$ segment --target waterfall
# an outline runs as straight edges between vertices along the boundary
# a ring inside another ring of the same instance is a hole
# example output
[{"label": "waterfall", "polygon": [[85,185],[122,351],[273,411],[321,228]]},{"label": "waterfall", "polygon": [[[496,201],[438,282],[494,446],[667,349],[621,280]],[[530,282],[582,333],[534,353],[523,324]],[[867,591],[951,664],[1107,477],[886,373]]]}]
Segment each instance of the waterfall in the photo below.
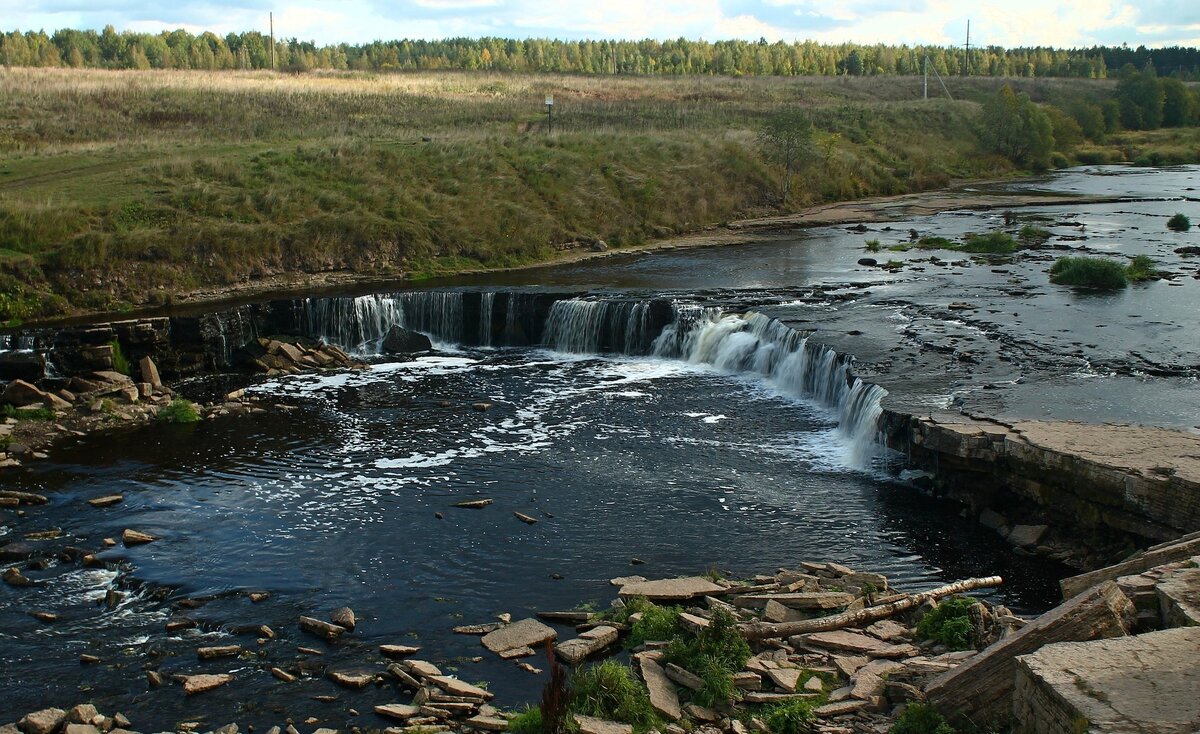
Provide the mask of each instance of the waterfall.
[{"label": "waterfall", "polygon": [[467,345],[533,346],[539,344],[557,351],[584,354],[612,353],[655,356],[708,365],[727,372],[757,374],[784,393],[815,403],[837,414],[839,429],[851,445],[852,459],[859,467],[868,464],[876,444],[876,427],[886,390],[853,376],[850,359],[825,346],[811,343],[807,335],[761,313],[729,314],[715,308],[659,300],[585,298],[524,292],[488,292],[425,291],[338,298],[309,299],[303,303],[303,323],[306,333],[360,354],[376,354],[387,331],[396,325],[426,333],[436,341]]},{"label": "waterfall", "polygon": [[493,329],[494,307],[496,292],[492,291],[488,291],[480,294],[481,303],[480,307],[479,330],[479,344],[482,346],[492,346],[493,342]]},{"label": "waterfall", "polygon": [[651,322],[652,301],[614,301],[575,299],[557,300],[552,304],[546,322],[543,338],[545,345],[558,351],[577,353],[616,352],[626,354],[646,354],[652,347]]},{"label": "waterfall", "polygon": [[0,351],[33,351],[37,349],[38,338],[33,334],[16,333],[0,335]]},{"label": "waterfall", "polygon": [[656,356],[681,359],[696,364],[707,364],[727,372],[757,374],[788,394],[813,401],[837,413],[839,429],[851,445],[851,461],[858,466],[866,466],[874,454],[878,419],[882,412],[881,400],[888,393],[879,386],[866,383],[853,375],[849,359],[822,345],[810,344],[807,336],[777,320],[758,313],[722,314],[719,310],[682,307],[676,322],[666,328],[653,344]]},{"label": "waterfall", "polygon": [[354,298],[332,298],[308,299],[304,302],[303,321],[305,333],[351,352],[357,353],[378,351],[380,343],[392,325],[403,323],[402,308],[398,299],[388,295],[370,295]]}]

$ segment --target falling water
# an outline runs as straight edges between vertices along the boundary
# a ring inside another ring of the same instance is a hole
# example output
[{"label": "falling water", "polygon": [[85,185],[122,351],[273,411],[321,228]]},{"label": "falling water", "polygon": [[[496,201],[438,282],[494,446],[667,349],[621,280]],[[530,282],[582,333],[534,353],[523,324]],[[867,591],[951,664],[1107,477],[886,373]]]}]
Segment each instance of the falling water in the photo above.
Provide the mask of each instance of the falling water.
[{"label": "falling water", "polygon": [[875,453],[878,418],[882,412],[881,400],[887,393],[882,387],[864,382],[851,373],[851,360],[822,345],[810,344],[808,336],[776,320],[759,313],[723,314],[717,310],[683,307],[676,323],[666,328],[654,344],[654,353],[659,356],[682,359],[691,363],[711,365],[727,372],[758,374],[788,394],[815,402],[837,412],[839,429],[850,443],[852,464],[866,467]]},{"label": "falling water", "polygon": [[644,354],[649,352],[652,343],[651,324],[651,301],[613,301],[582,299],[567,299],[554,302],[547,317],[543,339],[545,345],[559,351],[575,353],[591,353],[614,352],[626,354]]}]

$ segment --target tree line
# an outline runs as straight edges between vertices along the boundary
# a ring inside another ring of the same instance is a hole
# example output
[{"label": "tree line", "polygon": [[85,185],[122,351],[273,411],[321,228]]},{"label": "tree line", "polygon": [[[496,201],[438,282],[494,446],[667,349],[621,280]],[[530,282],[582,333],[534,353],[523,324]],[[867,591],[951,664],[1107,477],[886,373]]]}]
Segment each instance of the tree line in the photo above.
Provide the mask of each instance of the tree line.
[{"label": "tree line", "polygon": [[[956,47],[803,42],[658,40],[582,40],[474,38],[381,41],[320,46],[293,38],[276,40],[274,65],[280,70],[301,72],[316,69],[376,71],[407,70],[482,70],[592,74],[773,76],[896,75],[921,74],[926,57],[937,74],[1007,77],[1051,77],[1106,78],[1110,71],[1132,63],[1136,68],[1153,67],[1158,75],[1200,80],[1200,49],[1180,47],[1158,49],[1115,47],[1080,49],[983,47],[966,52]],[[219,35],[178,30],[154,34],[115,30],[110,24],[101,31],[62,29],[48,35],[42,31],[0,33],[0,63],[11,66],[123,69],[183,69],[208,70],[265,69],[272,67],[271,38],[257,31]]]}]

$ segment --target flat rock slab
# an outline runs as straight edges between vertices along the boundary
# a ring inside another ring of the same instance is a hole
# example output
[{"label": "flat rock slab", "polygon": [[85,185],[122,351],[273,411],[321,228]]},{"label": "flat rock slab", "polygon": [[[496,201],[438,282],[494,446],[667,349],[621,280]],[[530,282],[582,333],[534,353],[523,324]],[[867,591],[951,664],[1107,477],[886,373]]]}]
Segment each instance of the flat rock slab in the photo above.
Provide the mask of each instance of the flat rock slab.
[{"label": "flat rock slab", "polygon": [[209,675],[201,675],[185,676],[183,679],[183,688],[186,695],[194,695],[200,693],[206,692],[227,684],[233,680],[233,676],[228,674],[217,674]]},{"label": "flat rock slab", "polygon": [[810,644],[830,649],[866,655],[872,657],[903,657],[910,651],[916,655],[915,649],[907,645],[895,645],[864,634],[842,630],[827,632],[822,632],[803,635],[804,641]]},{"label": "flat rock slab", "polygon": [[631,725],[614,722],[588,716],[574,715],[575,722],[579,725],[581,734],[632,734],[633,729]]},{"label": "flat rock slab", "polygon": [[395,658],[405,657],[419,652],[420,648],[418,647],[403,645],[394,645],[384,644],[379,647],[380,653],[386,657]]},{"label": "flat rock slab", "polygon": [[548,626],[533,618],[527,618],[488,633],[481,638],[481,643],[491,651],[496,653],[517,648],[527,647],[532,648],[540,646],[557,638],[557,632]]},{"label": "flat rock slab", "polygon": [[386,717],[401,720],[405,720],[417,716],[420,712],[420,707],[396,703],[375,706],[374,710],[376,714]]},{"label": "flat rock slab", "polygon": [[726,592],[725,588],[714,583],[703,577],[689,577],[684,578],[637,582],[622,586],[619,592],[619,597],[626,598],[641,596],[651,601],[682,601],[710,594],[720,594]]},{"label": "flat rock slab", "polygon": [[602,625],[580,634],[577,638],[564,642],[556,646],[555,651],[563,660],[571,664],[576,664],[593,654],[616,642],[618,635],[618,629]]},{"label": "flat rock slab", "polygon": [[432,676],[428,679],[447,693],[456,696],[478,699],[490,699],[494,697],[494,694],[484,689],[475,686],[458,679],[447,676]]},{"label": "flat rock slab", "polygon": [[1200,568],[1180,569],[1156,586],[1156,590],[1165,626],[1171,627],[1192,626],[1200,626]]},{"label": "flat rock slab", "polygon": [[1072,733],[1078,720],[1086,720],[1088,732],[1145,732],[1149,734],[1184,734],[1200,730],[1200,627],[1185,627],[1133,636],[1087,642],[1067,642],[1048,645],[1033,653],[1017,657],[1017,680],[1014,708],[1018,731],[1040,734]]},{"label": "flat rock slab", "polygon": [[661,666],[655,661],[646,656],[638,658],[643,679],[647,686],[651,704],[658,712],[672,721],[680,720],[682,713],[681,706],[676,689]]}]

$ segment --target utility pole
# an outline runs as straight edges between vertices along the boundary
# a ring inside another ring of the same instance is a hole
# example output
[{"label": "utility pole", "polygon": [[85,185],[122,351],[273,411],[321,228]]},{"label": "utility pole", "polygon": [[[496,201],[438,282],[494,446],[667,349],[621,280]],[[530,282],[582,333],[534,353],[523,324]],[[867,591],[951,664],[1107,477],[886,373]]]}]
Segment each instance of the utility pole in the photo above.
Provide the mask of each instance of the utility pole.
[{"label": "utility pole", "polygon": [[928,101],[928,65],[929,61],[928,56],[925,56],[923,62],[923,99]]},{"label": "utility pole", "polygon": [[968,18],[967,23],[966,39],[965,50],[964,77],[970,75],[970,21]]},{"label": "utility pole", "polygon": [[553,96],[550,94],[546,94],[545,101],[548,119],[548,134],[553,132],[553,120],[552,113],[554,102]]},{"label": "utility pole", "polygon": [[270,41],[271,63],[271,68],[273,72],[276,68],[276,58],[275,39],[273,23],[273,10],[270,14]]}]

